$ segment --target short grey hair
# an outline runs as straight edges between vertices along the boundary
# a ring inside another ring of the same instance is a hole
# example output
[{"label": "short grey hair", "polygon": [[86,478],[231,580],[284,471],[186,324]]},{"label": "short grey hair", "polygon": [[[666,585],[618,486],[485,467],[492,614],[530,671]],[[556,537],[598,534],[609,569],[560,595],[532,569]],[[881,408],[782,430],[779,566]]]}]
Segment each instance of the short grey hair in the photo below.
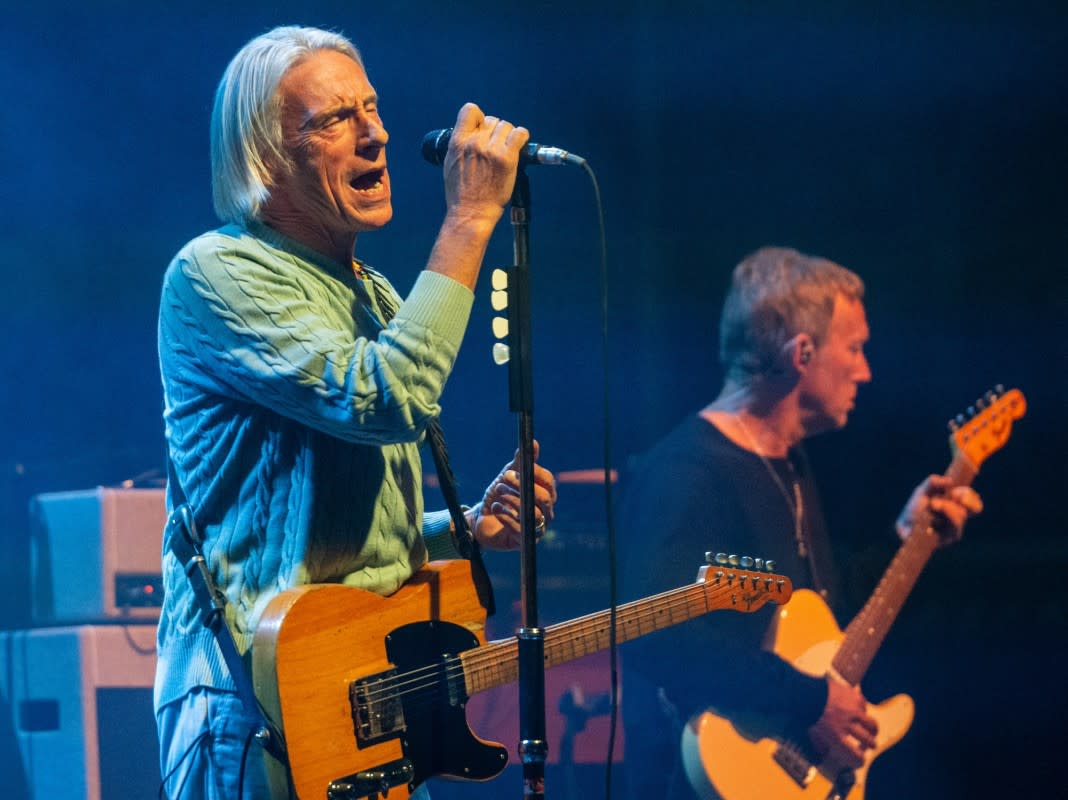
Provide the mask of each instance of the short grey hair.
[{"label": "short grey hair", "polygon": [[837,295],[853,300],[863,300],[864,284],[855,273],[826,259],[806,255],[793,249],[778,247],[764,247],[749,255],[734,269],[731,285],[724,303],[720,324],[720,362],[730,380],[745,386],[772,371],[784,346],[797,334],[808,333],[818,347],[826,335]]},{"label": "short grey hair", "polygon": [[321,50],[334,50],[348,56],[362,66],[362,60],[356,47],[345,37],[337,33],[309,27],[285,26],[276,28],[249,41],[231,60],[216,90],[210,130],[213,200],[216,213],[223,222],[240,224],[259,219],[262,207],[269,197],[273,173],[291,166],[282,148],[281,103],[276,90],[286,72],[311,53]]}]

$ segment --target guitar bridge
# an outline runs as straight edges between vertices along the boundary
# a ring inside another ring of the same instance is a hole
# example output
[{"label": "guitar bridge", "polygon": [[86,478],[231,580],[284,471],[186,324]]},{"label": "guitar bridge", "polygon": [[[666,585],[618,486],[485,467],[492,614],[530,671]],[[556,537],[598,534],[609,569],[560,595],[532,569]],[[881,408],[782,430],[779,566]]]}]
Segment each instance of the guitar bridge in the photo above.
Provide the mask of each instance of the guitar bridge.
[{"label": "guitar bridge", "polygon": [[406,730],[403,708],[395,683],[396,670],[393,669],[352,682],[349,687],[349,696],[357,747],[366,747],[398,736]]},{"label": "guitar bridge", "polygon": [[327,789],[327,800],[357,800],[369,798],[387,797],[390,789],[397,786],[409,784],[414,780],[415,770],[409,759],[400,759],[369,770],[362,771],[331,782]]},{"label": "guitar bridge", "polygon": [[805,788],[811,783],[817,772],[816,767],[810,762],[796,745],[790,742],[781,742],[773,754],[773,759],[801,788]]}]

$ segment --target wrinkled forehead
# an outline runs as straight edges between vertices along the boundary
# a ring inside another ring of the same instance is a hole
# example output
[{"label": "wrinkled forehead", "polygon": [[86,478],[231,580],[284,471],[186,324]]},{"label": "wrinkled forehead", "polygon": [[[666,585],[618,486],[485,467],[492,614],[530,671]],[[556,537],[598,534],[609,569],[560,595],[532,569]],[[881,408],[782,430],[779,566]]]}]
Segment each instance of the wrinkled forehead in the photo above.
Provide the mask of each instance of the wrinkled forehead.
[{"label": "wrinkled forehead", "polygon": [[277,94],[283,106],[310,109],[319,109],[336,105],[363,102],[374,96],[375,92],[362,65],[346,54],[332,50],[319,50],[305,56],[294,63],[284,74],[278,85]]}]

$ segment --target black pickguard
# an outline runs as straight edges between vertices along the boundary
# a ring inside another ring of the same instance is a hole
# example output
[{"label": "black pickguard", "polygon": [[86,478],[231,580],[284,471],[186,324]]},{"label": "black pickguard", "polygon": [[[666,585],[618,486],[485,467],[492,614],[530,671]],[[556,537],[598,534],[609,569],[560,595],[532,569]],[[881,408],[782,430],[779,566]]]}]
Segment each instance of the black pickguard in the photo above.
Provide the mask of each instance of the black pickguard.
[{"label": "black pickguard", "polygon": [[463,672],[454,658],[446,676],[445,660],[480,644],[470,631],[456,624],[438,621],[424,621],[401,626],[386,637],[385,650],[399,677],[420,668],[433,667],[437,669],[433,691],[401,693],[406,729],[401,738],[405,756],[410,759],[415,769],[414,784],[419,785],[435,774],[473,780],[487,780],[499,774],[507,764],[507,751],[503,747],[485,744],[476,739],[468,726],[465,715],[467,696],[464,687]]}]

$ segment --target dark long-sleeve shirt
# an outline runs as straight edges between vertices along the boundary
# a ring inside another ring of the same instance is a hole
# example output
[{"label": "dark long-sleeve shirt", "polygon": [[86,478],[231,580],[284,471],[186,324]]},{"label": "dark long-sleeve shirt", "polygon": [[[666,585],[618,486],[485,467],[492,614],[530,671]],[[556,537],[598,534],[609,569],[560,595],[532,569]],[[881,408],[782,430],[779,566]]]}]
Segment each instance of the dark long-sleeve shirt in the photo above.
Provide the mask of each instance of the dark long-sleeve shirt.
[{"label": "dark long-sleeve shirt", "polygon": [[[624,480],[620,510],[623,599],[643,597],[693,581],[707,550],[775,560],[775,571],[791,578],[795,587],[821,590],[833,609],[839,585],[816,485],[803,453],[795,449],[788,459],[766,459],[733,443],[704,418],[695,415],[687,419],[645,455]],[[802,675],[776,656],[762,650],[762,640],[777,605],[769,604],[756,613],[716,612],[630,643],[622,649],[624,720],[629,769],[645,774],[629,779],[637,797],[646,778],[649,792],[661,785],[660,797],[669,795],[662,784],[678,755],[678,725],[710,706],[729,713],[742,710],[788,712],[798,725],[809,726],[819,718],[826,701],[826,681]],[[796,537],[792,486],[795,475],[801,490],[807,556],[801,555]]]}]

